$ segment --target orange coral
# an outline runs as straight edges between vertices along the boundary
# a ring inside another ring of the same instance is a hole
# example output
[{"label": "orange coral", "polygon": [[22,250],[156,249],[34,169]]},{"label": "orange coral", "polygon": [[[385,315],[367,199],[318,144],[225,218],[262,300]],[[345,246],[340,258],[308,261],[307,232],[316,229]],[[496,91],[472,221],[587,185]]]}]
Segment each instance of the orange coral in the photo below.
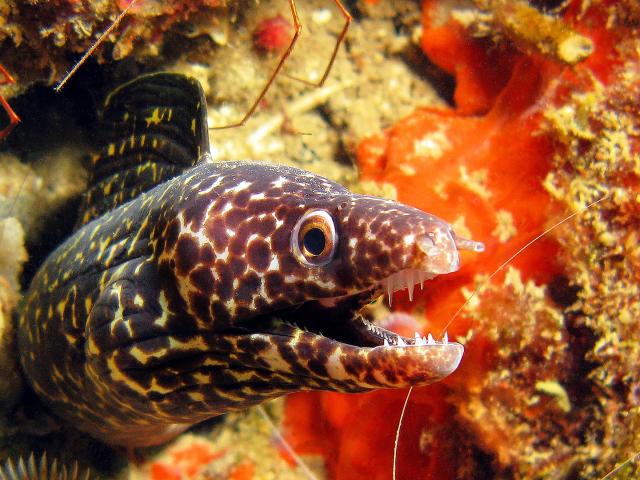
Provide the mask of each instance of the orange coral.
[{"label": "orange coral", "polygon": [[234,467],[231,472],[229,476],[229,480],[250,480],[254,478],[255,468],[254,464],[250,462],[244,462]]},{"label": "orange coral", "polygon": [[[178,448],[170,449],[167,453],[167,458],[163,460],[153,462],[150,466],[150,476],[151,480],[182,480],[198,478],[199,473],[211,462],[224,454],[224,451],[216,451],[210,444],[203,440],[198,442],[194,440],[185,446],[180,445]],[[237,480],[244,478],[252,478],[244,476],[238,476]]]},{"label": "orange coral", "polygon": [[[609,92],[625,99],[618,105],[604,104],[597,108],[614,108],[618,124],[631,108],[625,139],[603,145],[598,139],[623,133],[607,131],[586,99],[599,95],[606,98],[603,88],[628,83],[640,89],[637,31],[631,2],[588,4],[572,0],[560,18],[540,14],[539,23],[554,27],[538,32],[518,27],[518,15],[536,15],[530,7],[510,10],[500,1],[476,2],[492,9],[497,34],[480,39],[458,22],[448,2],[424,1],[422,48],[432,61],[456,77],[455,109],[421,109],[384,132],[361,143],[357,157],[363,178],[395,185],[399,200],[450,220],[459,234],[483,241],[488,247],[483,255],[462,257],[462,272],[432,281],[412,305],[400,294],[393,307],[425,313],[423,330],[439,331],[463,302],[462,287],[470,288],[474,275],[490,274],[506,259],[570,207],[602,195],[612,182],[628,197],[638,194],[638,174],[629,159],[624,179],[602,165],[596,181],[583,163],[596,163],[619,149],[637,157],[638,98],[614,88]],[[601,373],[592,380],[587,359],[598,357],[596,336],[605,334],[597,321],[563,309],[583,297],[583,309],[603,316],[606,309],[591,296],[593,278],[578,277],[603,250],[603,228],[632,228],[622,206],[612,216],[618,219],[602,227],[594,220],[576,233],[569,231],[539,240],[511,263],[512,269],[494,278],[476,307],[452,324],[449,333],[469,339],[460,369],[442,384],[415,390],[408,408],[399,445],[398,479],[490,478],[499,471],[521,479],[565,469],[585,474],[606,469],[601,447],[580,450],[585,432],[598,436],[603,423],[611,425],[622,407],[613,403],[608,423],[600,417],[599,406],[610,398],[584,394],[596,383],[600,388],[611,389],[613,382],[632,393],[640,381],[631,364],[624,385]],[[368,395],[346,396],[328,393],[293,395],[288,399],[285,424],[291,443],[302,454],[322,454],[333,479],[390,478],[395,429],[405,392],[378,392]],[[571,69],[560,60],[576,56],[561,50],[567,37],[577,46],[594,45],[594,53]],[[555,304],[544,286],[561,283],[570,277],[580,288],[555,294]],[[565,249],[566,244],[589,245],[593,253]],[[612,440],[606,463],[615,460],[617,443]],[[632,420],[621,426],[634,439]],[[611,356],[620,359],[620,347],[616,347]],[[629,293],[632,283],[620,281]],[[625,272],[610,270],[619,279]],[[619,303],[626,308],[633,299]],[[599,458],[603,466],[591,465]],[[554,48],[563,54],[548,54]]]},{"label": "orange coral", "polygon": [[[424,50],[439,53],[447,41],[452,42],[457,65],[447,58],[445,66],[457,75],[456,99],[461,89],[465,92],[461,107],[449,110],[421,109],[383,133],[360,144],[358,156],[362,177],[392,184],[398,187],[398,200],[450,220],[461,235],[481,239],[486,245],[486,252],[479,256],[469,255],[462,260],[463,268],[459,274],[434,280],[418,300],[424,303],[433,330],[443,325],[464,300],[459,288],[468,284],[472,273],[491,273],[521,245],[544,228],[546,220],[556,212],[542,183],[550,169],[554,150],[553,139],[539,131],[545,105],[544,92],[551,79],[559,73],[559,66],[522,55],[515,57],[512,52],[505,53],[507,60],[499,62],[502,80],[496,81],[496,75],[485,75],[490,60],[482,51],[477,40],[466,39],[467,52],[458,54],[465,47],[459,26],[454,25],[425,30],[422,43]],[[540,283],[544,283],[561,271],[561,265],[554,263],[555,242],[547,239],[539,242],[514,261],[515,266]],[[467,115],[490,98],[491,107],[484,116]],[[469,326],[459,322],[454,328],[454,333],[464,334]],[[490,94],[496,83],[504,85],[497,95]],[[411,308],[404,297],[401,308]]]},{"label": "orange coral", "polygon": [[[421,44],[423,50],[428,57],[442,69],[451,75],[455,76],[457,82],[454,97],[457,114],[467,114],[486,113],[493,105],[497,96],[501,93],[512,75],[513,64],[517,56],[515,51],[502,45],[492,49],[488,39],[471,40],[464,30],[462,26],[456,23],[450,23],[437,27],[431,27],[423,34]],[[423,11],[423,22],[427,25],[431,24],[432,9],[426,7]]]}]

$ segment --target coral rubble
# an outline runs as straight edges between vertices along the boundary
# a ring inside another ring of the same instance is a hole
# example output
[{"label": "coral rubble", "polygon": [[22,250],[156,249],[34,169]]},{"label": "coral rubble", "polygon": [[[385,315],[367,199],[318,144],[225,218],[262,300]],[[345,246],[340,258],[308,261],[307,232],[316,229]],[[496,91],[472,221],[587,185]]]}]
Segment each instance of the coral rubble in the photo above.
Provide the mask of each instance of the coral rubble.
[{"label": "coral rubble", "polygon": [[[302,469],[286,455],[280,443],[274,440],[272,427],[261,414],[280,417],[282,409],[282,400],[276,400],[258,409],[254,408],[244,413],[227,415],[222,422],[207,433],[194,434],[190,433],[184,434],[143,464],[132,467],[129,479],[169,480],[185,480],[211,478],[222,478],[232,480],[250,480],[256,478],[275,478],[286,480],[305,478]],[[323,473],[320,463],[314,473],[322,479]]]},{"label": "coral rubble", "polygon": [[[2,53],[0,60],[5,67],[16,76],[18,83],[9,93],[16,93],[35,82],[57,83],[72,66],[74,57],[79,58],[100,36],[132,0],[103,0],[87,2],[79,2],[75,0],[60,0],[48,2],[23,2],[15,0],[2,0],[0,4],[0,42]],[[226,21],[225,1],[216,0],[164,1],[136,0],[120,27],[106,39],[107,48],[96,52],[102,61],[120,60],[130,55],[140,60],[159,56],[164,42],[164,36],[171,30],[197,15],[201,22],[205,18],[215,24]]]}]

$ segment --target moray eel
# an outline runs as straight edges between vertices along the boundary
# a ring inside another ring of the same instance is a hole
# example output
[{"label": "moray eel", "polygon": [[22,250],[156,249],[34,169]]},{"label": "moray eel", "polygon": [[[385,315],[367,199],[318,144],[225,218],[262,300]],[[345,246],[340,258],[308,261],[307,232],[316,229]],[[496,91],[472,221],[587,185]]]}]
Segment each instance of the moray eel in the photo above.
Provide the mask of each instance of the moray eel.
[{"label": "moray eel", "polygon": [[248,162],[213,163],[208,155],[206,105],[199,84],[191,78],[165,73],[142,77],[120,87],[106,99],[103,117],[104,147],[94,162],[94,176],[80,213],[80,224],[74,234],[48,257],[33,279],[20,316],[18,340],[22,366],[33,389],[57,414],[72,425],[109,444],[135,447],[161,444],[197,422],[234,410],[239,410],[288,393],[303,390],[353,392],[423,385],[438,381],[455,370],[464,352],[461,344],[420,337],[404,338],[371,323],[359,312],[380,296],[459,269],[458,249],[479,249],[481,244],[456,237],[449,224],[429,214],[390,200],[353,194],[344,187],[315,174],[289,167]]}]

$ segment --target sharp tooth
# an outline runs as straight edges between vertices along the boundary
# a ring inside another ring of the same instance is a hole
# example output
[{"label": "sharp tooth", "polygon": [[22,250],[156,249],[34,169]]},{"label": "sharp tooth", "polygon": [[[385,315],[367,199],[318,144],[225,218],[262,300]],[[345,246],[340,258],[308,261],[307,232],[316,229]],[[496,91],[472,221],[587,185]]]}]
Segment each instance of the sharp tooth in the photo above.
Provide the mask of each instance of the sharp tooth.
[{"label": "sharp tooth", "polygon": [[385,347],[389,347],[390,346],[389,342],[387,338],[384,338],[384,345]]},{"label": "sharp tooth", "polygon": [[402,338],[400,337],[398,337],[398,340],[397,345],[401,347],[406,346],[406,344]]},{"label": "sharp tooth", "polygon": [[447,342],[448,344],[448,336],[446,332],[445,332],[442,339],[442,342],[446,344]]},{"label": "sharp tooth", "polygon": [[394,274],[393,279],[394,277],[394,286],[393,291],[399,291],[403,289],[404,287],[404,283],[401,277],[401,275],[399,271],[398,273]]},{"label": "sharp tooth", "polygon": [[409,270],[406,274],[407,286],[408,293],[409,295],[409,299],[412,303],[413,300],[414,282],[413,270]]},{"label": "sharp tooth", "polygon": [[423,289],[424,275],[425,274],[421,271],[418,272],[420,287],[422,291]]},{"label": "sharp tooth", "polygon": [[427,338],[423,336],[422,339],[422,344],[425,345],[427,344]]},{"label": "sharp tooth", "polygon": [[431,333],[429,333],[427,339],[427,344],[428,344],[432,345],[436,343]]},{"label": "sharp tooth", "polygon": [[414,337],[415,335],[415,340],[417,341],[421,339],[421,335],[417,332],[415,332]]}]

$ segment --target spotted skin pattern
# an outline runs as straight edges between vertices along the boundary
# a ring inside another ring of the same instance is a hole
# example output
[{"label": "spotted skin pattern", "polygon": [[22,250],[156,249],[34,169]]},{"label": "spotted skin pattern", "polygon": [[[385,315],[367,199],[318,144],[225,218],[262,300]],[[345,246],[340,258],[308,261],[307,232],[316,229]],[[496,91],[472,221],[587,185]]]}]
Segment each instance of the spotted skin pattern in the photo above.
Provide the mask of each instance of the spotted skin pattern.
[{"label": "spotted skin pattern", "polygon": [[[351,392],[429,384],[446,376],[457,367],[464,349],[458,343],[419,343],[372,325],[358,312],[387,289],[397,289],[400,276],[420,272],[430,277],[458,269],[458,255],[451,227],[436,217],[389,200],[355,194],[323,177],[290,167],[247,162],[213,163],[206,154],[199,164],[86,223],[50,255],[32,281],[19,322],[18,339],[22,365],[33,390],[63,419],[107,443],[132,447],[160,444],[197,422],[298,390],[330,390]],[[309,263],[291,248],[296,242],[306,248],[304,239],[295,238],[302,218],[317,211],[331,225],[333,251],[321,264]]]}]

